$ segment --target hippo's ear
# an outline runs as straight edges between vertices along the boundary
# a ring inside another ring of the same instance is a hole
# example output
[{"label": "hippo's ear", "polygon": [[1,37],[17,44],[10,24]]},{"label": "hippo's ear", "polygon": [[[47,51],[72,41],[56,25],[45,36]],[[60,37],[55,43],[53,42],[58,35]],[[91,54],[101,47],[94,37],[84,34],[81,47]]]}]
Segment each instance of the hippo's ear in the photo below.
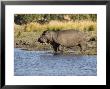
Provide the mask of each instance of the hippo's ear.
[{"label": "hippo's ear", "polygon": [[49,31],[47,30],[43,32],[42,35],[44,35]]},{"label": "hippo's ear", "polygon": [[50,42],[48,39],[47,41],[48,45]]},{"label": "hippo's ear", "polygon": [[45,35],[45,33],[42,33],[42,35]]}]

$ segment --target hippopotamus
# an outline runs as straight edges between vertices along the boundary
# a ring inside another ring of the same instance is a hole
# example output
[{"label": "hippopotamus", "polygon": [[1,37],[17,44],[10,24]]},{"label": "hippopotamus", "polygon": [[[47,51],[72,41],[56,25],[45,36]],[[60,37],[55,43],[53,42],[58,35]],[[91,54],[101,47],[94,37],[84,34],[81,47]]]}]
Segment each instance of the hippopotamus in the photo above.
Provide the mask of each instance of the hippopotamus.
[{"label": "hippopotamus", "polygon": [[77,30],[73,30],[69,29],[71,30],[64,30],[54,31],[48,30],[44,31],[38,39],[38,42],[42,43],[46,43],[51,44],[54,50],[54,52],[57,52],[55,53],[59,52],[63,52],[64,47],[65,47],[69,48],[67,47],[79,46],[81,50],[81,51],[85,51],[86,45],[86,40],[87,40],[85,35],[84,32]]}]

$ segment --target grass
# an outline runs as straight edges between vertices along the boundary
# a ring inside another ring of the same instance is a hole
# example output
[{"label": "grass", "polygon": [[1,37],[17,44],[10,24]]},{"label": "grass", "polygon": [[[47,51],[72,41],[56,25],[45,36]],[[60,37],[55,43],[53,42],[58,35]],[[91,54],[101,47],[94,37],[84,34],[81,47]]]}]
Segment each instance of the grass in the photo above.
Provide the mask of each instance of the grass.
[{"label": "grass", "polygon": [[[50,21],[50,22],[45,24],[41,24],[33,22],[30,23],[25,25],[16,25],[15,23],[14,28],[14,39],[15,37],[14,41],[15,47],[17,47],[29,50],[52,50],[51,46],[49,44],[47,45],[42,45],[37,42],[38,37],[42,34],[43,31],[48,30],[65,30],[70,29],[75,30],[73,29],[79,30],[85,32],[89,34],[88,36],[95,38],[97,38],[96,32],[97,28],[97,23],[92,21],[87,20],[77,21],[67,21],[69,22],[63,21],[59,21],[53,20],[55,21]],[[96,40],[94,45],[92,45],[92,49],[86,51],[86,54],[96,54]],[[87,43],[90,44],[92,43]]]},{"label": "grass", "polygon": [[62,21],[51,21],[47,24],[41,24],[33,22],[26,25],[25,26],[25,31],[30,31],[28,32],[32,31],[37,32],[43,30],[47,30],[45,29],[50,30],[58,30],[73,29],[77,29],[83,31],[92,31],[90,30],[95,31],[96,29],[96,22],[90,21],[85,21],[81,20],[83,21],[73,21],[75,22],[71,21],[67,21],[69,22],[64,21],[60,22]]}]

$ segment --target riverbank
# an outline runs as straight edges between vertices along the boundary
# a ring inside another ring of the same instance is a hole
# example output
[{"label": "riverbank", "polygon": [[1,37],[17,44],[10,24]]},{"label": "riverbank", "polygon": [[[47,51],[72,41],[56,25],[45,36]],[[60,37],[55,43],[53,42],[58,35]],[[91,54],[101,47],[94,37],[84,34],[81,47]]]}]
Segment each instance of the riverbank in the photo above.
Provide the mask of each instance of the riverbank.
[{"label": "riverbank", "polygon": [[[21,50],[32,51],[52,51],[50,52],[54,53],[53,48],[52,49],[51,45],[44,45],[37,43],[39,44],[37,44],[34,46],[33,47],[29,45],[19,44],[20,45],[15,45],[15,48],[20,48]],[[85,52],[81,53],[83,52],[81,52],[79,47],[65,48],[65,50],[63,54],[74,54],[87,55],[97,55],[97,52],[96,47],[95,47],[91,46],[93,47],[88,47]],[[93,44],[95,44],[94,42]]]}]

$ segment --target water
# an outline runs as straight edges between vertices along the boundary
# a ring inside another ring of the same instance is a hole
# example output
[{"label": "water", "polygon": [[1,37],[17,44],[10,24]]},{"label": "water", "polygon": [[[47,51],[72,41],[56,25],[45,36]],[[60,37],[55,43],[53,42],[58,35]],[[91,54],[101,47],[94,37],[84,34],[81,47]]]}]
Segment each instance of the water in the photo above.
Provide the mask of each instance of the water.
[{"label": "water", "polygon": [[15,48],[14,53],[14,75],[17,76],[96,76],[97,74],[97,56],[95,55],[90,56],[90,55],[62,55],[64,54],[57,55],[53,55],[53,53],[46,51],[30,51],[22,50]]}]

